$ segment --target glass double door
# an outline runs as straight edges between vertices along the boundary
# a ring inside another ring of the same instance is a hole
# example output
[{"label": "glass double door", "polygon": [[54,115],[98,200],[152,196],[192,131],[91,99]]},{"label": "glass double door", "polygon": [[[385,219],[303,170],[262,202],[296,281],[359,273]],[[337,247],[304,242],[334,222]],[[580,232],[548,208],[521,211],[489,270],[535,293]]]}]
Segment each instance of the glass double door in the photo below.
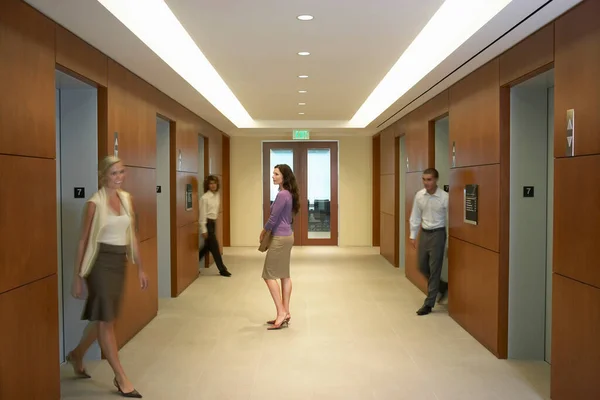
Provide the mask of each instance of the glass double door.
[{"label": "glass double door", "polygon": [[273,185],[272,176],[274,167],[279,164],[287,164],[292,168],[298,184],[300,200],[300,212],[295,216],[294,225],[295,245],[338,245],[338,142],[263,142],[263,223],[269,218],[270,208],[278,192],[278,186]]}]

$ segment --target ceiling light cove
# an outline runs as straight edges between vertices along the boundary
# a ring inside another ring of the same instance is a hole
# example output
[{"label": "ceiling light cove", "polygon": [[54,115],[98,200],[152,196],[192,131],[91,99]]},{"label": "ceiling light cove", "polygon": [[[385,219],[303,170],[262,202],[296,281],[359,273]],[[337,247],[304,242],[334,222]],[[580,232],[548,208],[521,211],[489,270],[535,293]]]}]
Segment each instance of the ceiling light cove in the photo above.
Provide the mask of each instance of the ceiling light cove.
[{"label": "ceiling light cove", "polygon": [[311,53],[306,51],[305,51],[298,52],[298,55],[303,56],[309,56],[310,54]]},{"label": "ceiling light cove", "polygon": [[434,15],[374,90],[349,122],[350,127],[364,128],[380,115],[487,23],[497,14],[513,1],[511,0],[445,0]]},{"label": "ceiling light cove", "polygon": [[313,19],[314,17],[311,15],[300,15],[296,18],[299,20],[304,21],[309,21]]},{"label": "ceiling light cove", "polygon": [[230,89],[204,55],[163,0],[97,0],[101,4],[166,63],[237,127],[250,127],[254,126],[254,121]]}]

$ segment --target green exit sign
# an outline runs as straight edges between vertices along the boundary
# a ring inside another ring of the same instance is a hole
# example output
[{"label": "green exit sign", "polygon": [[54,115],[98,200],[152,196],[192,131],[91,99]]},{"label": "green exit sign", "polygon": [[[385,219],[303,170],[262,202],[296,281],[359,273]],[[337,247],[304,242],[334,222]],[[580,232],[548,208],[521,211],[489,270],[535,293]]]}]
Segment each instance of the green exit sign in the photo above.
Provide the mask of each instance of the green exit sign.
[{"label": "green exit sign", "polygon": [[309,131],[307,130],[293,130],[293,139],[296,140],[309,140]]}]

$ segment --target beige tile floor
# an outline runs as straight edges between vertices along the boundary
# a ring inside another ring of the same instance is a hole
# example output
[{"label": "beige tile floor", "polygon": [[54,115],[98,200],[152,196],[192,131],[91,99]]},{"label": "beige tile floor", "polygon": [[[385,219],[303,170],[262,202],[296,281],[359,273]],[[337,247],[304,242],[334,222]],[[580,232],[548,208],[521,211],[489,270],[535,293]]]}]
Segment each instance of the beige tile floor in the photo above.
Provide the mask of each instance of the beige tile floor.
[{"label": "beige tile floor", "polygon": [[[279,331],[267,331],[263,322],[276,314],[266,287],[260,276],[264,256],[252,248],[226,248],[225,261],[233,275],[232,279],[218,276],[215,267],[203,269],[200,277],[178,298],[161,301],[158,316],[120,351],[120,355],[126,371],[145,399],[218,400],[222,399],[351,400],[518,400],[549,399],[550,368],[547,363],[498,360],[449,317],[444,305],[436,307],[435,312],[425,317],[416,317],[415,310],[422,304],[423,294],[378,255],[377,249],[308,247],[293,249],[292,268],[293,279],[292,316],[290,328]],[[74,380],[71,369],[64,365],[62,369],[62,399],[116,399],[111,370],[106,362],[94,362],[87,365],[93,380]]]}]

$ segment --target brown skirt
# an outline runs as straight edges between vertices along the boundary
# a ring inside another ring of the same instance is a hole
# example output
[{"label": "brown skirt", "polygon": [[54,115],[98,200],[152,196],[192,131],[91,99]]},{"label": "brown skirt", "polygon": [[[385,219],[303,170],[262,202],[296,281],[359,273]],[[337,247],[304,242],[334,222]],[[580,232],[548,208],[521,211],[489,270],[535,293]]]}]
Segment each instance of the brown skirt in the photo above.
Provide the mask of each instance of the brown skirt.
[{"label": "brown skirt", "polygon": [[123,294],[125,275],[125,271],[127,263],[126,250],[126,246],[119,246],[99,243],[99,247],[97,257],[89,275],[86,277],[86,281],[88,290],[88,297],[82,315],[82,320],[110,322],[115,320],[119,313]]},{"label": "brown skirt", "polygon": [[290,264],[291,252],[294,242],[294,236],[293,234],[289,236],[273,236],[270,243],[266,256],[262,276],[263,279],[275,279],[290,278]]}]

